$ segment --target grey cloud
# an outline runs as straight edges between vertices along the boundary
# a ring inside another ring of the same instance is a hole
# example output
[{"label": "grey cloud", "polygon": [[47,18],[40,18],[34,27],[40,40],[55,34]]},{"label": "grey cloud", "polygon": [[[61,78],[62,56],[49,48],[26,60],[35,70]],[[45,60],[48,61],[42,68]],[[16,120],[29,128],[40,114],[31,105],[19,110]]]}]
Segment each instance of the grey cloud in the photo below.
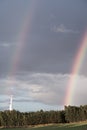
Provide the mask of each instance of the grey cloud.
[{"label": "grey cloud", "polygon": [[[10,101],[10,95],[13,95],[13,101],[16,105],[17,102],[22,103],[32,103],[37,102],[35,103],[40,103],[48,105],[56,105],[63,106],[65,102],[65,98],[67,93],[67,89],[69,80],[72,75],[66,74],[56,74],[38,73],[31,73],[30,75],[26,73],[25,77],[24,74],[22,77],[20,74],[20,78],[15,79],[15,81],[5,80],[4,78],[4,82],[1,83],[1,80],[0,83],[2,84],[3,88],[0,92],[2,98],[3,95],[7,95],[7,99],[5,100],[1,100],[1,102],[3,105],[8,98]],[[72,102],[71,100],[70,105],[75,105],[86,104],[86,100],[85,99],[87,98],[86,89],[87,82],[87,78],[86,76],[78,75],[77,78],[77,83],[74,89],[74,95],[72,95]],[[11,86],[10,84],[9,86],[10,82],[12,82]],[[10,91],[10,92],[8,91],[9,89]],[[11,90],[12,87],[12,92]]]},{"label": "grey cloud", "polygon": [[8,110],[8,107],[5,106],[3,107],[0,106],[0,111]]},{"label": "grey cloud", "polygon": [[[69,77],[73,75],[64,74],[66,75],[60,74],[49,74],[43,73],[45,74],[37,73],[35,74],[27,75],[27,81],[25,77],[25,86],[26,84],[25,90],[27,90],[29,94],[32,99],[32,101],[41,102],[45,104],[55,105],[59,104],[57,105],[63,105],[65,99],[67,87],[69,81]],[[86,104],[86,100],[85,101],[84,99],[86,99],[86,87],[87,82],[86,81],[87,77],[78,75],[77,80],[77,87],[73,86],[75,87],[75,91],[74,93],[75,95],[71,98],[73,98],[73,102],[72,100],[71,105],[77,104],[81,105],[79,104]],[[84,90],[83,88],[84,86]],[[83,103],[83,99],[84,101]]]},{"label": "grey cloud", "polygon": [[9,100],[0,100],[0,103],[5,103],[9,102]]},{"label": "grey cloud", "polygon": [[[45,74],[35,73],[37,74],[28,75],[30,76],[26,76],[25,75],[24,80],[20,80],[10,81],[10,79],[6,80],[7,81],[2,82],[3,88],[0,92],[3,96],[3,94],[10,95],[8,94],[13,95],[14,95],[13,97],[15,98],[14,101],[18,101],[15,99],[19,96],[20,98],[23,94],[23,97],[26,97],[26,99],[22,98],[21,101],[19,98],[20,102],[25,100],[25,102],[28,101],[37,102],[41,102],[45,104],[55,104],[56,106],[57,102],[59,104],[63,104],[64,97],[66,85],[68,79],[67,75],[58,74],[58,75],[51,74],[47,74],[43,73]],[[27,80],[26,78],[27,77]],[[5,87],[6,86],[8,87]]]},{"label": "grey cloud", "polygon": [[5,47],[6,48],[10,47],[10,44],[8,43],[3,43],[3,41],[0,45],[0,47]]},{"label": "grey cloud", "polygon": [[76,85],[74,86],[72,98],[72,104],[75,105],[83,105],[87,104],[86,102],[87,96],[87,77],[83,75],[78,76],[80,75],[78,75],[76,82]]},{"label": "grey cloud", "polygon": [[15,103],[19,102],[18,103],[22,102],[26,103],[25,102],[29,103],[30,102],[39,102],[36,100],[28,99],[22,98],[20,99],[13,99],[13,102],[17,102]]},{"label": "grey cloud", "polygon": [[27,78],[27,81],[25,77],[25,81],[18,80],[12,81],[8,80],[4,80],[4,82],[2,82],[2,87],[3,85],[4,90],[2,89],[0,93],[3,94],[10,95],[14,95],[15,99],[17,97],[15,96],[20,96],[20,98],[23,94],[23,97],[32,98],[27,100],[28,101],[34,101],[41,102],[45,104],[55,104],[53,105],[59,104],[63,104],[64,97],[65,93],[66,84],[68,79],[67,75],[65,76],[61,74],[56,75],[50,74],[42,74],[38,73],[40,74],[33,74],[30,76],[29,77],[31,78]]},{"label": "grey cloud", "polygon": [[56,26],[55,26],[50,29],[54,32],[59,33],[69,33],[76,34],[81,33],[79,31],[67,28],[62,24],[61,23],[58,27]]}]

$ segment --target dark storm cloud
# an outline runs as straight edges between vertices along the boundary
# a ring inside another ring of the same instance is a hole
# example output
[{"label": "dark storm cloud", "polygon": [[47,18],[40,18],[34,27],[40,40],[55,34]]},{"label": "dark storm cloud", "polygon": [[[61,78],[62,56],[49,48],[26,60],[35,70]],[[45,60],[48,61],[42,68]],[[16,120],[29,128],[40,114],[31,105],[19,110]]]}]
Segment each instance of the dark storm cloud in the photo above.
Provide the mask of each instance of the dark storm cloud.
[{"label": "dark storm cloud", "polygon": [[[63,2],[65,1],[57,1],[53,2],[53,1],[48,2],[44,1],[45,2],[40,2],[38,6],[39,6],[37,10],[36,11],[35,17],[33,22],[32,29],[31,33],[28,39],[27,38],[27,43],[22,54],[22,56],[20,64],[20,70],[42,72],[53,72],[51,73],[59,72],[66,73],[70,71],[72,65],[72,61],[73,61],[76,54],[76,52],[80,44],[79,42],[81,38],[83,31],[86,26],[87,22],[86,12],[87,10],[83,5],[81,2],[74,2],[66,1],[66,3]],[[69,33],[65,34],[67,33],[60,33],[52,31],[51,28],[60,26],[62,24],[66,27],[66,31],[64,31]],[[52,18],[50,18],[51,16],[51,14],[55,16]],[[43,5],[41,4],[44,3]]]},{"label": "dark storm cloud", "polygon": [[[71,1],[67,0],[66,2],[63,0],[59,1],[55,0],[56,1],[50,0],[41,0],[43,1],[37,0],[38,3],[31,26],[31,31],[29,30],[26,35],[27,35],[27,39],[24,41],[25,45],[22,51],[21,50],[20,62],[18,63],[18,67],[17,72],[19,71],[23,71],[44,72],[54,73],[58,72],[67,73],[71,70],[72,62],[76,54],[77,49],[80,43],[79,42],[83,32],[86,27],[87,23],[87,19],[86,15],[87,9],[84,5],[84,2],[80,1]],[[13,45],[17,44],[16,42],[18,35],[20,31],[20,28],[23,23],[23,20],[26,13],[27,8],[29,7],[30,1],[26,1],[26,3],[24,0],[18,1],[17,0],[13,1],[8,0],[1,3],[0,14],[0,56],[0,70],[1,74],[8,73],[10,69],[9,66],[11,67],[11,61],[12,57],[14,54],[15,50]],[[10,44],[10,47],[8,47],[4,46],[4,41],[6,44]],[[58,28],[62,26],[62,28]],[[2,46],[3,43],[3,48]]]},{"label": "dark storm cloud", "polygon": [[26,0],[26,2],[23,0],[19,1],[15,0],[12,1],[10,0],[6,1],[1,2],[0,7],[0,41],[4,41],[7,42],[11,41],[11,42],[15,41],[19,32],[17,31],[19,31],[24,18],[26,14],[26,10],[29,6],[29,4],[30,2]]}]

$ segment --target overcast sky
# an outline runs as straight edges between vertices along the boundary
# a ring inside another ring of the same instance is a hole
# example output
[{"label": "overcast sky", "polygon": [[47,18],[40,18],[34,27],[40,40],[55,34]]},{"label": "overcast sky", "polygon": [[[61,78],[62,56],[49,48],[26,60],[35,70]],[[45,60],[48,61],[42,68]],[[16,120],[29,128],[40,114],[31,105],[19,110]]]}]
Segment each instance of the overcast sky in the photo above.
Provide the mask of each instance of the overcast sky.
[{"label": "overcast sky", "polygon": [[[9,104],[10,96],[13,95],[13,108],[17,110],[24,111],[36,111],[41,109],[45,110],[58,109],[56,110],[63,108],[66,94],[67,85],[69,81],[69,77],[71,76],[71,72],[77,52],[77,51],[81,44],[81,40],[87,27],[87,0],[0,0],[0,110],[7,109],[9,108]],[[70,105],[82,105],[87,104],[87,54],[86,54],[83,62],[80,68],[80,71],[78,75],[78,82],[74,94],[74,98]]]}]

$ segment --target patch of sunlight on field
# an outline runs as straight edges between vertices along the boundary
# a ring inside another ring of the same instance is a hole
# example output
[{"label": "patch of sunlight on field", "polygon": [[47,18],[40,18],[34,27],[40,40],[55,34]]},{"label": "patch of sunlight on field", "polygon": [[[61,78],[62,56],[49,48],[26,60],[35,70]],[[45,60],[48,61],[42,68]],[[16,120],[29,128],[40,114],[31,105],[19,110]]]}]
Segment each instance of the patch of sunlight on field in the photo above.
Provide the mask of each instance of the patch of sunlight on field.
[{"label": "patch of sunlight on field", "polygon": [[40,126],[28,128],[1,128],[1,130],[87,130],[87,121],[83,121],[85,122],[74,123],[64,124],[58,124],[46,126]]}]

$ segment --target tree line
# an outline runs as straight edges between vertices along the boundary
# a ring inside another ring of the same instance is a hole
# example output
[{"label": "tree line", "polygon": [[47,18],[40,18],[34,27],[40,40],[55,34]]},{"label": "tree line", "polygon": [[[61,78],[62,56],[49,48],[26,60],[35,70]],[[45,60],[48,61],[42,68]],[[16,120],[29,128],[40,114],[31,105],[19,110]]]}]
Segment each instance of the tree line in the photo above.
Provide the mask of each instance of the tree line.
[{"label": "tree line", "polygon": [[50,110],[52,111],[45,111],[41,110],[36,112],[20,112],[15,110],[11,111],[7,110],[3,111],[0,111],[0,126],[7,127],[16,127],[34,125],[42,124],[57,123],[67,123],[74,122],[83,121],[87,120],[87,105],[83,106],[79,106],[81,107],[73,106],[65,106],[64,110],[58,111]]}]

